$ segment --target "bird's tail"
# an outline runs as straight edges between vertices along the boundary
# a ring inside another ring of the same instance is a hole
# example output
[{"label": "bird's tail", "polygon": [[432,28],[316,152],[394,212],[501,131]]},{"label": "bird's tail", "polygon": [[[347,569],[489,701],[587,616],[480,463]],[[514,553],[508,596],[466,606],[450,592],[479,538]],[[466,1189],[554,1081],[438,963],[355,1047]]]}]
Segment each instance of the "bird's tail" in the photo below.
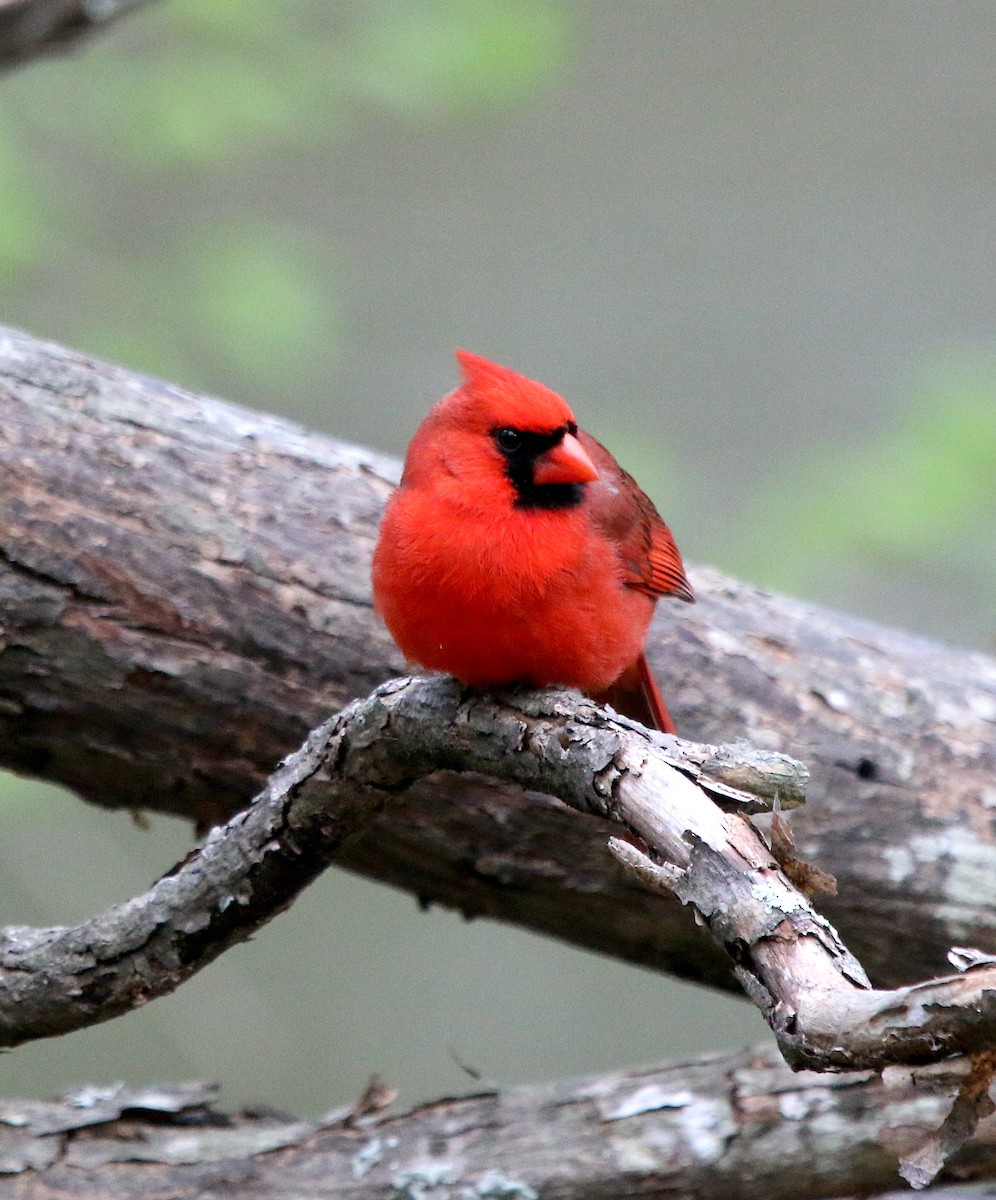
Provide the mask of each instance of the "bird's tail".
[{"label": "bird's tail", "polygon": [[597,703],[610,705],[618,712],[640,722],[648,727],[670,734],[676,734],[676,729],[660,690],[650,670],[645,654],[641,653],[634,663],[623,672],[608,689],[593,698]]}]

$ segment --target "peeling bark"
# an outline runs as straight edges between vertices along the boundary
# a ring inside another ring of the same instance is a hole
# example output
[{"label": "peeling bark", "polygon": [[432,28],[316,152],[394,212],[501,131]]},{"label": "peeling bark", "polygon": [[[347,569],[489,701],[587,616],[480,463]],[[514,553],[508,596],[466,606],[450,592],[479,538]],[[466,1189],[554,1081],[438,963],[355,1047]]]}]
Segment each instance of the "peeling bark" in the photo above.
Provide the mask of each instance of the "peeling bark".
[{"label": "peeling bark", "polygon": [[[996,1043],[996,966],[983,962],[955,974],[892,990],[872,989],[863,969],[830,925],[792,884],[750,821],[740,812],[725,812],[707,795],[711,784],[682,761],[682,744],[610,717],[574,692],[542,691],[491,697],[444,678],[392,680],[317,730],[274,776],[260,797],[146,893],[73,930],[16,930],[0,939],[0,1045],[10,1046],[107,1019],[172,988],[285,907],[330,860],[346,838],[411,784],[444,768],[478,772],[557,796],[574,809],[622,824],[640,843],[615,846],[642,881],[657,872],[683,903],[693,907],[732,963],[735,975],[768,1022],[789,1065],[818,1070],[878,1069],[989,1051]],[[982,1115],[980,1082],[964,1113]],[[987,1056],[976,1060],[979,1082],[991,1065]],[[971,1123],[962,1119],[951,1135],[970,1133]],[[688,758],[696,763],[709,754],[693,746]],[[792,763],[777,763],[776,777],[792,772]]]},{"label": "peeling bark", "polygon": [[[112,1018],[171,991],[233,944],[244,940],[285,908],[330,863],[341,846],[408,786],[445,766],[458,764],[557,793],[582,810],[622,820],[634,770],[664,785],[670,777],[700,799],[702,814],[718,810],[708,796],[716,790],[723,803],[754,812],[772,804],[703,775],[701,762],[717,762],[728,775],[731,764],[763,794],[774,780],[802,777],[802,767],[775,755],[716,754],[716,748],[682,744],[672,737],[655,746],[641,727],[613,720],[574,693],[524,694],[527,710],[470,693],[466,698],[455,681],[439,677],[430,680],[406,679],[383,685],[367,700],[349,705],[338,717],[315,730],[303,746],[281,766],[258,797],[144,893],[74,928],[0,930],[0,1046],[12,1047],[32,1039],[55,1036]],[[669,827],[668,844],[688,867],[687,847],[682,839],[684,814],[672,818],[646,780],[637,786],[650,820],[646,829],[626,820],[656,848],[655,832]],[[535,745],[510,754],[509,739],[524,737],[523,714],[529,711]]]},{"label": "peeling bark", "polygon": [[[372,1200],[494,1200],[668,1200],[676,1196],[789,1200],[890,1192],[899,1185],[896,1158],[939,1126],[967,1070],[964,1064],[894,1074],[887,1082],[866,1073],[825,1076],[790,1072],[769,1049],[731,1057],[439,1101],[400,1115],[355,1118],[341,1111],[309,1122],[269,1115],[226,1115],[211,1107],[211,1089],[199,1085],[132,1090],[80,1097],[78,1091],[65,1102],[0,1105],[0,1188],[6,1200],[61,1200],[69,1194],[113,1200],[190,1196]],[[995,1177],[996,1120],[988,1119],[951,1165],[961,1184],[930,1192],[940,1200],[962,1200],[970,1183]]]},{"label": "peeling bark", "polygon": [[[371,619],[366,576],[377,516],[396,469],[391,462],[9,333],[0,340],[0,744],[9,764],[66,783],[96,802],[179,812],[207,826],[236,809],[310,724],[400,665],[384,634]],[[996,676],[995,664],[805,607],[699,572],[700,605],[676,627],[655,625],[650,657],[668,683],[680,729],[714,743],[742,737],[810,760],[817,803],[790,818],[798,851],[840,876],[840,897],[824,906],[881,985],[936,971],[951,943],[993,951],[992,821]],[[992,964],[973,948],[960,952],[970,971],[890,993],[871,990],[825,920],[784,882],[776,860],[735,818],[686,813],[676,825],[642,824],[620,798],[645,771],[612,754],[591,787],[649,843],[671,851],[667,866],[616,840],[617,863],[605,854],[606,825],[523,788],[549,788],[550,778],[518,775],[519,788],[438,771],[390,800],[390,817],[371,818],[369,787],[344,808],[327,844],[337,861],[436,899],[524,924],[710,983],[730,980],[721,951],[710,952],[670,891],[699,908],[796,1063],[888,1062],[882,1047],[906,1030],[905,1054],[923,1058],[974,1047],[992,1023]],[[530,1111],[526,1122],[488,1122],[485,1165],[432,1182],[424,1172],[449,1148],[453,1122],[382,1180],[353,1146],[348,1169],[401,1196],[462,1187],[468,1195],[647,1196],[682,1190],[803,1195],[893,1186],[897,1153],[919,1182],[963,1136],[987,1106],[971,1068],[950,1066],[955,1078],[927,1119],[880,1126],[853,1177],[837,1170],[847,1153],[821,1146],[812,1178],[791,1174],[781,1153],[776,1174],[753,1175],[746,1157],[731,1175],[716,1174],[735,1138],[704,1156],[700,1108],[686,1132],[697,1176],[654,1173],[666,1131],[650,1127],[632,1144],[638,1166],[579,1161],[580,1176],[561,1185],[569,1134]],[[121,1195],[169,1194],[185,1167],[110,1163],[103,1149],[86,1161],[86,1135],[50,1133],[51,1173],[15,1176],[35,1197],[69,1185]],[[296,1168],[314,1172],[327,1130],[311,1122],[300,1145],[249,1138],[249,1151],[285,1146],[251,1160],[231,1144],[196,1183],[237,1194],[247,1180],[264,1196],[260,1164],[273,1167],[272,1192],[286,1196]],[[216,895],[200,928],[187,926],[166,960],[179,972],[231,936],[239,923]],[[291,897],[278,856],[263,855],[247,865],[246,907],[277,908]],[[530,1133],[554,1140],[550,1175],[508,1174]],[[879,1081],[845,1076],[853,1090],[846,1132],[854,1143],[854,1110],[879,1102]],[[604,1122],[637,1120],[651,1112],[643,1082]],[[92,928],[77,964],[97,979],[105,969]],[[46,954],[45,937],[16,930],[7,950]],[[740,782],[710,764],[714,797]],[[0,1153],[30,1153],[1,1123]],[[963,1162],[991,1158],[984,1138],[958,1153]],[[915,1100],[921,1115],[936,1099],[921,1073]],[[771,1124],[751,1130],[749,1152],[763,1148]],[[330,1196],[346,1177],[342,1161],[325,1179]],[[431,765],[465,767],[465,748]],[[841,1030],[862,1035],[840,1055]],[[820,1107],[839,1082],[821,1078]],[[722,1104],[723,1085],[715,1080],[708,1105]],[[781,1086],[769,1077],[760,1111]],[[792,997],[816,987],[808,1010]],[[397,1121],[448,1110],[449,1101]],[[204,850],[240,844],[217,836]],[[140,970],[128,1002],[143,996]],[[778,858],[795,860],[787,837]],[[826,1003],[835,986],[847,1004]],[[602,1096],[610,1080],[587,1085]]]},{"label": "peeling bark", "polygon": [[[278,761],[330,713],[404,666],[370,609],[368,570],[379,512],[398,468],[391,460],[126,372],[8,330],[0,339],[0,747],[5,765],[66,784],[96,803],[170,811],[210,826],[248,801]],[[699,604],[659,613],[648,650],[683,734],[714,745],[742,738],[801,758],[812,768],[811,804],[790,817],[800,855],[837,876],[840,894],[819,903],[878,985],[887,986],[942,972],[951,944],[996,952],[996,850],[992,818],[996,772],[996,663],[766,594],[702,569],[693,573]],[[393,803],[390,817],[341,848],[337,863],[467,912],[512,921],[597,950],[718,986],[733,986],[725,961],[673,898],[634,887],[604,851],[606,832],[596,821],[574,822],[557,803],[521,791],[443,772]]]},{"label": "peeling bark", "polygon": [[42,55],[66,52],[111,23],[123,14],[149,1],[147,0],[0,0],[0,69],[24,62]]}]

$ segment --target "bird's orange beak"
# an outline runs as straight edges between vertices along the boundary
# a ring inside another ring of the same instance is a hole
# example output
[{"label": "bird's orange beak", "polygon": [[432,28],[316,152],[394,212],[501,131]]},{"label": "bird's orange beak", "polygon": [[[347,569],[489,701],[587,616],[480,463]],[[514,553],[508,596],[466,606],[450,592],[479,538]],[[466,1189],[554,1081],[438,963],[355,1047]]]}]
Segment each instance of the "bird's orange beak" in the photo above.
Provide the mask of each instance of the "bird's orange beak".
[{"label": "bird's orange beak", "polygon": [[566,433],[561,442],[539,456],[535,462],[533,472],[533,481],[535,485],[540,486],[551,484],[577,484],[594,481],[598,478],[598,474],[590,458],[576,437]]}]

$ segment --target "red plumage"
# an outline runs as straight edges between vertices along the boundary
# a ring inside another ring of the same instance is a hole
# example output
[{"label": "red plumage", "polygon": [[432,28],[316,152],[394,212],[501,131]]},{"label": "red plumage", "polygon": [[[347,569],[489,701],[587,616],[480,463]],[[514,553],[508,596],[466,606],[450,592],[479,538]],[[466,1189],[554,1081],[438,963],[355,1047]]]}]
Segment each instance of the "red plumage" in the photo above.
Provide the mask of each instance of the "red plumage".
[{"label": "red plumage", "polygon": [[669,594],[690,602],[693,598],[674,539],[650,500],[603,446],[577,427],[564,399],[543,385],[466,351],[456,352],[465,383],[433,406],[409,445],[401,484],[388,502],[373,562],[374,602],[403,654],[423,666],[451,674],[470,686],[493,687],[511,684],[571,686],[649,725],[671,732],[675,729],[643,655],[645,636],[658,597]]}]

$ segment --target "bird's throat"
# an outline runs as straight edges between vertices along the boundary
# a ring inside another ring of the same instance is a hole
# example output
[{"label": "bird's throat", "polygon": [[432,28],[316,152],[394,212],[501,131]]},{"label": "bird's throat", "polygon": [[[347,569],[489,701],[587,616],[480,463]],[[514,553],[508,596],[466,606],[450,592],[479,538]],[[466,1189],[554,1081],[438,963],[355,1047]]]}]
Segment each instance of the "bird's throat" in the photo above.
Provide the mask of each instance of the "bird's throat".
[{"label": "bird's throat", "polygon": [[586,485],[578,483],[536,485],[530,476],[524,480],[518,480],[510,473],[511,481],[516,491],[515,507],[520,510],[537,509],[545,511],[552,511],[576,508],[581,504],[584,498]]}]

